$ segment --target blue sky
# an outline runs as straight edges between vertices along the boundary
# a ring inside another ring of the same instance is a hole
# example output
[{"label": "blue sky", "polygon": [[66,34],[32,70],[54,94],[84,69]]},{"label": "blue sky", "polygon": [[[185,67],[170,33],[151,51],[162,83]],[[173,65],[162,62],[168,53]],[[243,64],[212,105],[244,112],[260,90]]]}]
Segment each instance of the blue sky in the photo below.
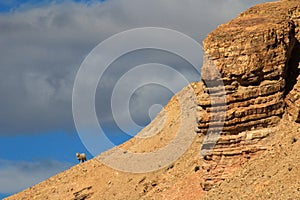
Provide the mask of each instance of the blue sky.
[{"label": "blue sky", "polygon": [[[76,164],[75,152],[86,152],[89,158],[93,157],[81,141],[74,125],[72,114],[72,90],[75,77],[81,63],[91,50],[100,42],[114,34],[133,28],[148,26],[156,26],[174,29],[190,36],[199,42],[203,40],[205,36],[219,25],[233,18],[248,7],[267,1],[263,0],[248,1],[244,0],[213,1],[209,0],[125,0],[85,1],[79,0],[69,1],[59,0],[55,1],[23,0],[0,0],[0,7],[0,157],[0,199],[9,194],[20,191]],[[161,63],[171,66],[185,76],[190,81],[195,81],[199,79],[199,75],[195,73],[187,63],[171,54],[147,50],[130,54],[119,59],[107,70],[104,78],[100,80],[96,96],[96,107],[99,122],[107,135],[115,144],[120,144],[131,137],[122,131],[114,121],[110,106],[110,99],[113,87],[122,76],[134,66],[145,63]],[[149,110],[153,104],[165,105],[173,94],[169,92],[163,87],[155,85],[139,88],[132,96],[130,100],[130,115],[134,122],[142,127],[150,123]],[[163,74],[156,72],[170,83],[176,85],[176,80],[172,74]],[[124,91],[131,83],[129,82],[123,86]],[[140,74],[141,79],[148,75]]]},{"label": "blue sky", "polygon": [[[44,6],[48,4],[55,3],[61,3],[65,1],[63,0],[55,0],[51,1],[47,0],[3,0],[1,1],[0,2],[0,12],[5,13],[20,9],[20,8],[24,8],[28,7],[33,8],[39,6]],[[89,4],[96,1],[102,2],[106,0],[71,0],[74,2],[78,3]]]},{"label": "blue sky", "polygon": [[2,13],[9,12],[15,10],[17,10],[25,6],[39,6],[47,4],[48,2],[44,0],[4,0],[0,2],[0,12],[4,12]]}]

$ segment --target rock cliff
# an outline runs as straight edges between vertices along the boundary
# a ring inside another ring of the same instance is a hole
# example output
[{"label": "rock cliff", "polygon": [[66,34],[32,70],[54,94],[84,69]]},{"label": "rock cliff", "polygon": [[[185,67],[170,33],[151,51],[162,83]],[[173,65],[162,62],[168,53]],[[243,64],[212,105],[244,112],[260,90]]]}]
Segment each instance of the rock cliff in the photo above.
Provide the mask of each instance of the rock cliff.
[{"label": "rock cliff", "polygon": [[[228,165],[241,164],[253,154],[267,148],[261,144],[261,140],[269,135],[269,130],[260,130],[263,128],[276,126],[285,114],[291,121],[299,121],[300,85],[299,70],[300,53],[299,44],[300,34],[299,30],[300,16],[300,6],[299,1],[283,1],[258,5],[241,14],[235,19],[226,24],[220,26],[207,36],[203,44],[206,52],[220,73],[219,82],[224,83],[225,93],[221,90],[219,84],[211,84],[219,78],[215,76],[206,76],[205,72],[210,69],[204,69],[203,73],[205,91],[209,94],[199,99],[199,116],[197,133],[202,134],[213,134],[218,131],[221,135],[213,150],[205,158],[204,164],[202,165],[204,177],[204,189],[209,191],[210,185],[226,178]],[[210,120],[213,113],[217,113],[225,109],[225,120],[224,125],[217,120]],[[210,96],[223,96],[227,99],[225,105],[211,104]]]}]

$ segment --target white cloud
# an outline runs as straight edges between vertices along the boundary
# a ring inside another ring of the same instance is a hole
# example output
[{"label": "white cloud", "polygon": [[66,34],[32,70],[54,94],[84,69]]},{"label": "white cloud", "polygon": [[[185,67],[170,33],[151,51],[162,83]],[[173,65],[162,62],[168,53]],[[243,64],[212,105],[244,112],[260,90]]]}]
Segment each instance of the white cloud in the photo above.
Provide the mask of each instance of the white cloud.
[{"label": "white cloud", "polygon": [[28,187],[38,183],[56,174],[61,171],[65,170],[71,166],[71,164],[52,160],[46,161],[34,162],[20,161],[16,161],[0,160],[0,193],[15,193],[23,190]]},{"label": "white cloud", "polygon": [[[240,0],[221,1],[201,0],[108,0],[102,4],[96,2],[86,5],[68,1],[57,4],[54,3],[35,8],[31,5],[23,6],[21,10],[6,14],[0,14],[0,89],[1,99],[0,108],[1,112],[0,119],[0,134],[13,134],[37,132],[46,132],[53,129],[64,129],[68,131],[74,131],[71,109],[71,95],[74,78],[80,64],[93,47],[111,35],[128,29],[147,26],[156,26],[174,29],[185,33],[200,42],[207,34],[220,24],[229,20],[248,7],[257,3],[265,2],[265,0],[248,1]],[[121,65],[136,59],[147,61],[148,54],[143,57],[137,58],[133,56],[124,61]],[[107,75],[108,80],[118,77],[119,69],[116,69]],[[105,118],[110,119],[105,113],[109,110],[105,109],[101,116]],[[100,95],[108,95],[110,91],[105,91]],[[172,63],[166,56],[165,62]],[[186,74],[191,74],[191,70],[186,70]],[[156,96],[160,98],[161,94],[150,94]],[[107,101],[103,107],[108,108]],[[185,70],[185,65],[180,68]],[[167,78],[172,81],[172,76]]]}]

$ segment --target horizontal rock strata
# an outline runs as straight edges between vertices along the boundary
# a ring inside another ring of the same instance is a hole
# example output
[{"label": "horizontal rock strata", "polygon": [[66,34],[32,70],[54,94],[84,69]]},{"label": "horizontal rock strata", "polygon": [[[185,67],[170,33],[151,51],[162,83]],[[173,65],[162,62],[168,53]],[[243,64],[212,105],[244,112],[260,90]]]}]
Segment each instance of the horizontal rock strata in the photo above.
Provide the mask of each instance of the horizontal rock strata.
[{"label": "horizontal rock strata", "polygon": [[[196,132],[200,134],[221,136],[215,143],[210,141],[201,148],[207,148],[208,153],[204,158],[204,163],[202,168],[204,174],[203,190],[209,190],[213,184],[226,178],[229,170],[228,166],[238,165],[257,152],[265,149],[260,141],[269,135],[262,130],[254,132],[250,130],[276,126],[285,112],[291,120],[300,122],[300,80],[299,76],[300,47],[299,43],[300,35],[299,29],[300,21],[300,5],[298,1],[284,1],[255,6],[243,13],[237,18],[226,24],[220,26],[207,37],[203,44],[209,61],[203,63],[202,76],[203,83],[198,83],[198,87],[202,87],[204,92],[198,96],[198,128]],[[222,114],[224,120],[219,120]],[[225,99],[225,103],[219,100]],[[209,149],[214,146],[213,151]]]}]

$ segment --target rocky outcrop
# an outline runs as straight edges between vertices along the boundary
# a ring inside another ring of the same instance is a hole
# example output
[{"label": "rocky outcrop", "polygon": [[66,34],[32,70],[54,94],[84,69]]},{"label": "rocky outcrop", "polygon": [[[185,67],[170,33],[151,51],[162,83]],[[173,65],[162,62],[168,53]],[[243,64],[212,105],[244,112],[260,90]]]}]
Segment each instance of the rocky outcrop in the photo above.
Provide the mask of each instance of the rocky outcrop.
[{"label": "rocky outcrop", "polygon": [[[228,23],[220,26],[207,37],[204,42],[204,48],[211,61],[220,73],[219,77],[210,72],[212,65],[206,63],[202,73],[204,84],[201,84],[206,94],[199,95],[198,134],[221,134],[213,149],[205,156],[202,168],[204,176],[203,189],[208,191],[213,184],[227,177],[228,166],[241,164],[253,154],[266,148],[259,142],[270,133],[259,129],[276,126],[285,113],[292,121],[300,121],[300,79],[299,75],[300,47],[299,43],[300,35],[300,6],[299,1],[282,1],[255,6]],[[223,96],[227,102],[219,105],[217,101],[211,102],[212,98]],[[213,115],[224,115],[224,121],[214,120]],[[211,148],[212,144],[204,144],[203,148],[207,147]]]}]

